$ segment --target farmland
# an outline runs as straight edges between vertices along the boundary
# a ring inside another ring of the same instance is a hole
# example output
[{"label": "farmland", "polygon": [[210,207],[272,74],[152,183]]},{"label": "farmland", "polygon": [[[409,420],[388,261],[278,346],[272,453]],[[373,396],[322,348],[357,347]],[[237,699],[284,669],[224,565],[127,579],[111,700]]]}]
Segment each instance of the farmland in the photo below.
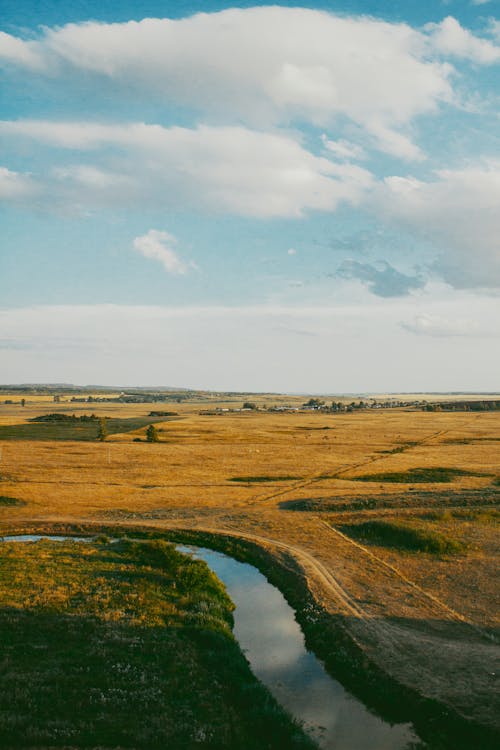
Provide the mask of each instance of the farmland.
[{"label": "farmland", "polygon": [[[387,702],[380,697],[376,709],[388,715],[393,691],[399,686],[403,714],[419,703],[421,711],[447,712],[467,744],[467,730],[493,746],[500,710],[495,686],[498,673],[498,503],[500,492],[500,416],[499,412],[425,411],[417,409],[363,410],[347,413],[245,411],[202,414],[207,404],[193,400],[175,404],[176,417],[154,419],[160,442],[147,444],[145,438],[151,405],[116,403],[91,404],[57,404],[57,411],[125,421],[123,432],[112,430],[105,441],[75,439],[72,434],[41,438],[32,432],[40,426],[28,420],[54,411],[54,404],[33,395],[24,408],[18,403],[0,405],[0,496],[1,532],[47,529],[110,529],[133,527],[211,543],[257,562],[292,600],[300,619],[303,601],[317,608],[323,631],[310,633],[311,643],[332,668],[354,672],[354,661],[387,681]],[[332,631],[332,644],[340,629],[360,652],[348,666],[336,663],[324,635]],[[220,398],[219,408],[232,408],[243,400]],[[262,408],[278,400],[272,396],[255,399]],[[364,690],[360,670],[351,689]]]}]

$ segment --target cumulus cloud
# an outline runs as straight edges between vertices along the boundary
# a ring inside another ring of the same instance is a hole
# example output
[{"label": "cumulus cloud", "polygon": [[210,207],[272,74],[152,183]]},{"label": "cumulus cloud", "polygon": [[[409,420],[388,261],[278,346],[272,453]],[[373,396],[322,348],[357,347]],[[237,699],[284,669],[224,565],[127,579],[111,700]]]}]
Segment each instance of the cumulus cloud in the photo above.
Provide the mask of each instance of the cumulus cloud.
[{"label": "cumulus cloud", "polygon": [[76,203],[100,205],[104,202],[128,205],[153,205],[158,207],[187,206],[212,212],[224,212],[253,217],[299,216],[308,210],[332,211],[342,200],[356,204],[374,181],[371,173],[361,167],[316,156],[305,149],[291,135],[255,131],[241,127],[219,127],[199,126],[194,129],[143,124],[115,125],[75,122],[22,121],[0,122],[0,134],[46,144],[60,151],[66,149],[91,154],[95,165],[64,165],[54,170],[55,177],[64,182],[64,190],[50,183],[46,189],[55,193],[61,201],[72,200]]},{"label": "cumulus cloud", "polygon": [[386,179],[384,188],[379,191],[375,204],[376,210],[390,220],[400,222],[412,231],[433,242],[440,253],[434,267],[444,280],[456,288],[500,288],[500,253],[499,248],[500,226],[500,162],[492,160],[488,162],[453,170],[439,170],[434,181],[425,182],[412,178],[392,177]]},{"label": "cumulus cloud", "polygon": [[[98,77],[101,85],[110,85],[115,93],[136,88],[142,95],[190,108],[207,117],[254,126],[287,125],[292,121],[307,121],[323,127],[335,123],[344,116],[371,135],[381,149],[411,159],[420,152],[397,138],[409,139],[403,130],[418,115],[435,110],[440,102],[453,100],[450,65],[430,58],[427,32],[418,31],[403,23],[393,23],[366,17],[346,17],[311,9],[276,7],[233,8],[214,13],[203,13],[177,20],[155,18],[112,24],[89,22],[45,29],[38,40],[25,41],[5,34],[0,40],[0,54],[17,64],[48,71],[53,78],[70,76],[78,70]],[[457,30],[448,23],[430,30],[437,49],[455,54],[460,42],[456,42]],[[489,62],[489,44],[462,30],[479,62]]]},{"label": "cumulus cloud", "polygon": [[399,271],[385,261],[381,262],[378,267],[374,265],[353,260],[345,260],[338,268],[335,275],[340,278],[347,279],[355,279],[365,283],[373,294],[382,297],[398,297],[406,295],[414,290],[424,288],[426,281],[419,275],[408,275]]},{"label": "cumulus cloud", "polygon": [[456,19],[450,16],[437,24],[427,24],[426,29],[430,32],[431,43],[435,50],[444,55],[466,59],[479,64],[491,64],[500,62],[500,47],[489,40],[477,37],[468,30],[462,27]]},{"label": "cumulus cloud", "polygon": [[43,54],[40,43],[25,41],[4,32],[0,31],[0,60],[2,61],[34,70],[39,70],[45,67],[44,64]]},{"label": "cumulus cloud", "polygon": [[144,235],[135,238],[133,244],[134,248],[146,258],[153,259],[161,262],[167,272],[176,275],[184,275],[194,264],[186,264],[178,255],[174,248],[178,245],[175,237],[165,231],[151,229]]}]

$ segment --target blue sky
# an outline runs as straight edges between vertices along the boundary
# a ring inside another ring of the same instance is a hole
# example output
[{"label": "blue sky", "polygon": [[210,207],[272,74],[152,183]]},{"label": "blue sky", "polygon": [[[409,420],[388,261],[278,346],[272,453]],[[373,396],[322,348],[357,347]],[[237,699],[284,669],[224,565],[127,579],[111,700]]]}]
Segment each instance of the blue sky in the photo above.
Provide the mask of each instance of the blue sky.
[{"label": "blue sky", "polygon": [[7,2],[0,18],[1,107],[0,186],[2,241],[0,260],[0,346],[3,382],[57,381],[179,385],[220,389],[342,392],[499,389],[500,163],[498,116],[500,33],[497,0],[455,0],[414,3],[369,1],[272,4],[191,2]]}]

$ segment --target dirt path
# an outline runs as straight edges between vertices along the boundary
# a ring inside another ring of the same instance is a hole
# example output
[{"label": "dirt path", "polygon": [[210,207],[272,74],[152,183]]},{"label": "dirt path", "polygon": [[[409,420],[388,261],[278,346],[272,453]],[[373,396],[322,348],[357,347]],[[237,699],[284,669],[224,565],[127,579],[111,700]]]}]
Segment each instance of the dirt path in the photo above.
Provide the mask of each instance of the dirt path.
[{"label": "dirt path", "polygon": [[[492,691],[492,675],[500,673],[499,650],[481,629],[468,622],[466,618],[430,594],[372,553],[314,517],[310,521],[314,526],[315,536],[311,539],[284,540],[283,536],[298,532],[290,526],[282,529],[282,539],[243,529],[238,519],[233,525],[222,520],[216,526],[193,514],[192,518],[175,521],[165,519],[147,520],[145,525],[160,530],[181,530],[228,536],[252,542],[271,552],[285,552],[292,557],[302,571],[308,586],[318,604],[334,616],[340,615],[353,640],[384,672],[421,695],[449,706],[465,717],[470,717],[487,726],[498,726],[499,714]],[[96,524],[95,517],[40,517],[39,523]],[[138,518],[113,522],[125,528],[145,524]],[[335,565],[342,565],[347,560],[351,569],[341,578],[335,571]],[[367,601],[363,599],[367,590],[373,590],[373,598]]]}]

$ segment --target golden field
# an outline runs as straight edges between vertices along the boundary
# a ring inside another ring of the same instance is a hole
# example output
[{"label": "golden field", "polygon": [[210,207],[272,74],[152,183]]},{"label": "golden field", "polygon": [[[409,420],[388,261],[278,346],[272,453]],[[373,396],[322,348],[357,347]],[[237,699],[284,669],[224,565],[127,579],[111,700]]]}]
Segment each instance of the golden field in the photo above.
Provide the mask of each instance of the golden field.
[{"label": "golden field", "polygon": [[[309,412],[226,412],[216,415],[200,415],[207,403],[157,404],[55,404],[34,396],[23,409],[20,404],[0,405],[0,426],[21,424],[34,416],[54,411],[122,418],[144,417],[153,409],[177,411],[178,416],[157,424],[160,443],[145,443],[146,428],[109,436],[105,442],[25,439],[1,440],[0,494],[24,504],[0,506],[0,532],[48,523],[118,523],[227,532],[249,538],[270,549],[286,549],[298,562],[317,601],[327,612],[344,617],[351,634],[365,650],[368,657],[403,684],[488,727],[498,726],[499,703],[494,691],[498,668],[498,502],[500,490],[500,412],[429,412],[401,409],[379,409],[336,414]],[[460,552],[439,554],[393,546],[355,535],[357,525],[372,520],[408,525],[423,534],[440,535],[461,545]],[[241,407],[242,397],[232,397],[216,406]],[[278,404],[276,396],[250,400]],[[305,399],[287,397],[280,400],[297,404]],[[444,482],[440,470],[452,471]]]}]

